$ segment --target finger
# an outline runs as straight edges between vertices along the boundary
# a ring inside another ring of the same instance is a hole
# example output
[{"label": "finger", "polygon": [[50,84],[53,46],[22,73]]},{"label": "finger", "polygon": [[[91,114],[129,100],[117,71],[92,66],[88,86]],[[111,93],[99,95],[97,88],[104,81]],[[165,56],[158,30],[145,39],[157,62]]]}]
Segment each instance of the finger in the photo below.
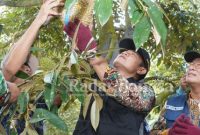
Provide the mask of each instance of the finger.
[{"label": "finger", "polygon": [[58,0],[45,0],[45,4],[48,5],[57,1]]},{"label": "finger", "polygon": [[66,0],[59,0],[57,1],[65,3]]},{"label": "finger", "polygon": [[49,12],[50,17],[51,16],[53,15],[54,16],[61,16],[62,14],[52,10]]},{"label": "finger", "polygon": [[187,123],[183,122],[176,122],[174,126],[175,127],[179,127],[187,129],[189,125]]},{"label": "finger", "polygon": [[176,120],[176,122],[179,122],[184,121],[185,117],[186,117],[185,114],[181,114]]},{"label": "finger", "polygon": [[57,7],[63,7],[64,5],[64,3],[60,3],[56,1],[57,2],[54,2],[48,5],[48,8],[51,9]]},{"label": "finger", "polygon": [[171,134],[174,135],[187,135],[187,134],[175,133]]},{"label": "finger", "polygon": [[189,117],[185,119],[185,123],[190,124],[188,125],[193,125]]},{"label": "finger", "polygon": [[183,128],[177,127],[176,126],[173,130],[173,133],[184,135],[188,134],[187,133],[187,130]]},{"label": "finger", "polygon": [[80,20],[77,18],[74,19],[74,24],[77,25],[80,23]]}]

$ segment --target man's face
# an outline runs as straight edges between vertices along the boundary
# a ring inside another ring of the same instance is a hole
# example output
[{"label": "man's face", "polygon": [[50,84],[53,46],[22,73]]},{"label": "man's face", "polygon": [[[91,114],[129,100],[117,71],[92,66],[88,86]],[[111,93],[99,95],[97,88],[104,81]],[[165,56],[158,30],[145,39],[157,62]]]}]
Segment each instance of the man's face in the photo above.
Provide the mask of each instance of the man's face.
[{"label": "man's face", "polygon": [[189,84],[200,84],[200,58],[195,59],[192,63],[191,62],[188,68],[188,70],[186,74],[186,82]]},{"label": "man's face", "polygon": [[140,64],[142,63],[142,59],[136,52],[129,50],[127,51],[125,51],[118,55],[114,61],[113,63],[116,68],[120,67],[127,71],[127,73],[136,73],[138,69],[139,67],[140,69]]}]

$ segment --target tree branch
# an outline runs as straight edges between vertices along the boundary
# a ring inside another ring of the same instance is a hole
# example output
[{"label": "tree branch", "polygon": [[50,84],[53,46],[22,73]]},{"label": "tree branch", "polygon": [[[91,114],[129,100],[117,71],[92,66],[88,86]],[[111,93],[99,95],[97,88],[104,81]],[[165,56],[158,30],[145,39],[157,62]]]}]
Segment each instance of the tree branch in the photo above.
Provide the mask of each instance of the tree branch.
[{"label": "tree branch", "polygon": [[42,2],[42,0],[26,0],[20,1],[6,0],[0,0],[0,6],[4,6],[15,7],[26,7],[37,6],[41,4]]}]

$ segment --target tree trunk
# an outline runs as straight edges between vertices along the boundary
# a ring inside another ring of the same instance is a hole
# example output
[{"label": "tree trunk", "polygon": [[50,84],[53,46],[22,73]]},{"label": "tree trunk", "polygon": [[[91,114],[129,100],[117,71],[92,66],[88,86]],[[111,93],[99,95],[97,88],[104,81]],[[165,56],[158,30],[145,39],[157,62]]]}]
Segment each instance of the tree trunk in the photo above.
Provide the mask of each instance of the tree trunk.
[{"label": "tree trunk", "polygon": [[23,0],[19,1],[7,0],[0,0],[0,6],[4,6],[15,7],[26,7],[37,6],[41,4],[42,2],[42,0]]}]

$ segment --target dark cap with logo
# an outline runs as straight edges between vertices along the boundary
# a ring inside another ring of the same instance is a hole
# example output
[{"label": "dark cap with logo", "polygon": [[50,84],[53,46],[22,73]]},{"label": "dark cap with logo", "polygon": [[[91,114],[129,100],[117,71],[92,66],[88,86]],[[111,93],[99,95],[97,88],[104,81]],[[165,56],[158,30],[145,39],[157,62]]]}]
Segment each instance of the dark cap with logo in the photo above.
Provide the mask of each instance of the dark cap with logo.
[{"label": "dark cap with logo", "polygon": [[[134,43],[133,39],[129,38],[126,38],[122,39],[119,43],[120,53],[127,50],[132,50],[138,53],[142,59],[144,64],[144,66],[147,70],[148,72],[150,68],[150,56],[148,52],[144,49],[140,48],[137,50],[136,51],[136,47]],[[140,81],[142,78],[143,80],[146,75],[147,74],[145,74],[140,76]]]},{"label": "dark cap with logo", "polygon": [[185,53],[184,57],[185,61],[189,63],[196,59],[196,58],[200,58],[200,53],[199,53],[195,51],[189,51]]}]

